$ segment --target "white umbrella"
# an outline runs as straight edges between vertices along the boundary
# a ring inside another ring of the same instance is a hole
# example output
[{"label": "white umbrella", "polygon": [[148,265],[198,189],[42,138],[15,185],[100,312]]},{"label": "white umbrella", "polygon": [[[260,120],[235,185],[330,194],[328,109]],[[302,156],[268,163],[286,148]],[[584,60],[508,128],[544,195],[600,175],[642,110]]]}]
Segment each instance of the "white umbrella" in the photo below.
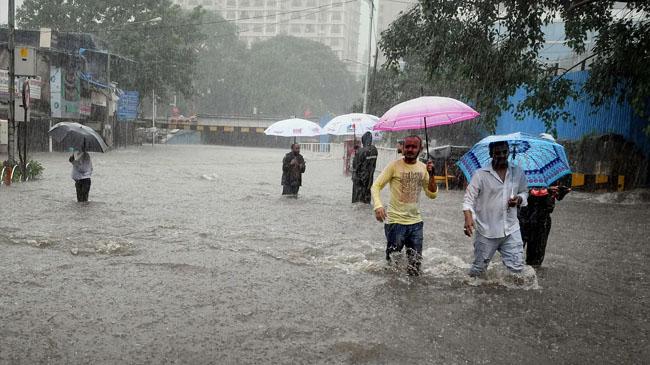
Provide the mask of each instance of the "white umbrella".
[{"label": "white umbrella", "polygon": [[303,119],[295,118],[275,122],[263,132],[267,135],[289,137],[307,137],[316,136],[321,134],[321,129],[319,125],[313,122]]},{"label": "white umbrella", "polygon": [[379,120],[379,118],[373,115],[358,113],[351,113],[338,116],[329,121],[322,129],[324,134],[328,134],[340,136],[343,135],[362,135],[368,131],[373,132],[373,127]]},{"label": "white umbrella", "polygon": [[322,134],[320,126],[313,122],[304,119],[296,118],[289,119],[283,120],[274,123],[263,132],[267,135],[287,137],[294,137],[294,144],[296,141],[296,137],[307,137],[316,136]]}]

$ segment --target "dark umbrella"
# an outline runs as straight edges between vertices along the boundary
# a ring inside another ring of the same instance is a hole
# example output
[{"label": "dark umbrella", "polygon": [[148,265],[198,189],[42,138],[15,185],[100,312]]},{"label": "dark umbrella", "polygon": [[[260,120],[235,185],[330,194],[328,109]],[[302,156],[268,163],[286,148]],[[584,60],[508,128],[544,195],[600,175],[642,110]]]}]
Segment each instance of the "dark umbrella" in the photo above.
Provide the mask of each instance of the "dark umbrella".
[{"label": "dark umbrella", "polygon": [[49,131],[49,135],[56,141],[62,144],[66,148],[73,147],[80,150],[84,149],[89,152],[105,152],[109,149],[101,136],[93,129],[87,126],[72,122],[60,122],[53,126]]}]

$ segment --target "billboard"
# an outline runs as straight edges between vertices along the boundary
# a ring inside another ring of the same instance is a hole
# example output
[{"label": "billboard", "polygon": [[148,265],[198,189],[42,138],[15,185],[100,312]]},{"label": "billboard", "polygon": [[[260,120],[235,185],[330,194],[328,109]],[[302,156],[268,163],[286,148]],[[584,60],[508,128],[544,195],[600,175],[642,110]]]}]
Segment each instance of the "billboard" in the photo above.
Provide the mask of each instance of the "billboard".
[{"label": "billboard", "polygon": [[51,66],[50,71],[50,95],[51,115],[55,118],[63,118],[76,119],[80,118],[80,81],[74,69],[66,69],[56,66]]},{"label": "billboard", "polygon": [[117,114],[117,121],[134,121],[137,117],[139,102],[139,93],[136,91],[124,91],[120,96],[118,101]]}]

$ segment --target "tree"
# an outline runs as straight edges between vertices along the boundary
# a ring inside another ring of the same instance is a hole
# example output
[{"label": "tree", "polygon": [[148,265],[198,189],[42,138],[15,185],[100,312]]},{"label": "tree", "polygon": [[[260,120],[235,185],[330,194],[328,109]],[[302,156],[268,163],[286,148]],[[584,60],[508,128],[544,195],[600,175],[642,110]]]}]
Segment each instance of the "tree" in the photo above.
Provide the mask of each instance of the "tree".
[{"label": "tree", "polygon": [[154,89],[158,95],[164,95],[169,90],[176,90],[186,95],[191,95],[194,91],[192,83],[198,53],[196,45],[205,36],[197,29],[204,13],[199,7],[188,13],[168,0],[25,0],[17,15],[20,27],[31,28],[48,27],[61,32],[82,32],[91,33],[108,43],[109,50],[135,62],[115,62],[116,70],[128,70],[128,75],[116,72],[112,79],[119,81],[122,87],[132,87],[147,95]]},{"label": "tree", "polygon": [[208,12],[204,17],[205,25],[201,27],[201,31],[205,34],[206,38],[199,46],[199,60],[197,67],[195,84],[197,93],[196,106],[202,113],[213,114],[243,114],[250,113],[252,109],[249,105],[247,92],[243,85],[247,72],[246,58],[248,51],[245,44],[238,39],[238,31],[237,26],[227,21],[215,12]]},{"label": "tree", "polygon": [[[541,62],[539,54],[545,42],[543,27],[558,17],[566,21],[568,44],[578,53],[585,52],[584,41],[588,32],[597,32],[594,55],[584,57],[591,59],[591,77],[585,88],[594,96],[594,104],[602,103],[607,96],[617,94],[621,100],[630,100],[640,114],[647,111],[648,93],[650,82],[647,69],[648,57],[648,15],[642,21],[618,20],[611,11],[612,1],[584,0],[580,1],[554,0],[531,1],[521,0],[504,1],[422,0],[420,4],[398,18],[382,36],[380,46],[388,58],[387,67],[396,69],[400,60],[423,66],[427,74],[427,83],[434,91],[443,89],[445,94],[468,101],[481,111],[483,125],[493,131],[501,111],[514,109],[520,118],[529,112],[541,118],[550,130],[558,120],[571,120],[571,116],[562,111],[566,98],[577,96],[569,81],[556,75],[556,67]],[[510,105],[507,98],[523,85],[528,92],[528,96],[519,106]],[[627,6],[632,10],[649,11],[647,3],[640,1],[630,1]],[[631,63],[622,61],[626,55],[632,55]]]},{"label": "tree", "polygon": [[355,93],[355,83],[352,76],[345,66],[328,47],[317,42],[289,36],[278,36],[265,41],[254,43],[248,55],[248,72],[243,84],[248,91],[251,109],[255,106],[262,114],[273,115],[301,115],[308,110],[317,116],[327,112],[338,113],[349,112]]},{"label": "tree", "polygon": [[[612,8],[614,1],[581,0],[581,1],[564,1],[557,7],[566,23],[566,32],[569,45],[580,54],[585,52],[585,42],[589,32],[595,33],[595,43],[592,55],[586,55],[585,59],[590,61],[590,76],[584,89],[592,95],[594,105],[600,105],[611,97],[617,97],[619,102],[629,102],[639,116],[650,122],[650,56],[650,1],[624,1],[625,7],[616,11]],[[646,130],[650,136],[650,124]]]}]

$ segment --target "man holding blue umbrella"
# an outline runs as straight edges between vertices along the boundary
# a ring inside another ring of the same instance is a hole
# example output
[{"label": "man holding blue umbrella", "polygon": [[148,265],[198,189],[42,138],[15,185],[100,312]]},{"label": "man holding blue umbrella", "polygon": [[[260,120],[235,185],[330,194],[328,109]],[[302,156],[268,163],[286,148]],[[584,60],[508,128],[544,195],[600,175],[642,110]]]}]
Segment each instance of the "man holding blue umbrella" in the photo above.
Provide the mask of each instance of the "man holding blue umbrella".
[{"label": "man holding blue umbrella", "polygon": [[489,154],[491,158],[491,164],[477,170],[473,175],[465,193],[463,206],[464,218],[464,232],[469,238],[476,231],[474,239],[474,259],[469,272],[470,276],[475,277],[483,274],[496,251],[500,252],[503,263],[509,271],[519,273],[524,269],[523,246],[517,214],[517,207],[527,205],[528,189],[527,179],[522,168],[508,164],[509,146],[507,141],[497,141],[489,144]]}]

